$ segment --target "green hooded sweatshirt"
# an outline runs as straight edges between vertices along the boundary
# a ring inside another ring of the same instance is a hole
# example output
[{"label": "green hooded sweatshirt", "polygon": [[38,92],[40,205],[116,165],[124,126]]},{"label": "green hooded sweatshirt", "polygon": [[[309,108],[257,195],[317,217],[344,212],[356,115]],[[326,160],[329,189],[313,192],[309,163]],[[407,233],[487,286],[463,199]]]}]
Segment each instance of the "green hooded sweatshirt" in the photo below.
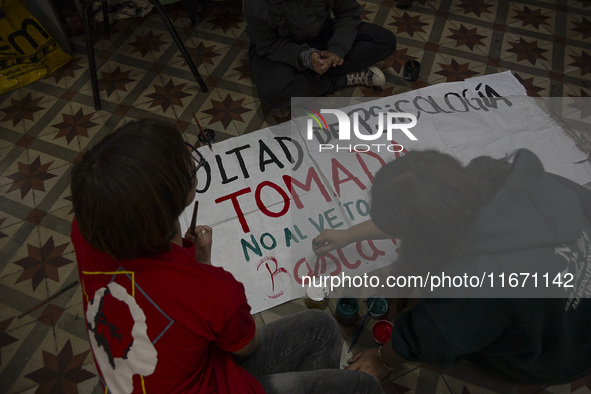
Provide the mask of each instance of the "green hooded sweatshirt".
[{"label": "green hooded sweatshirt", "polygon": [[[494,370],[503,375],[528,384],[560,384],[572,381],[591,372],[591,191],[568,180],[545,172],[539,159],[530,151],[520,150],[515,157],[509,177],[491,201],[481,209],[461,241],[461,257],[453,263],[455,270],[471,267],[480,272],[495,273],[496,298],[455,298],[423,299],[417,306],[396,319],[392,336],[392,346],[397,353],[408,360],[426,362],[443,368],[465,359]],[[508,288],[508,274],[521,272],[538,272],[538,288],[517,292]],[[505,273],[506,295],[503,295],[499,278],[500,273]],[[562,282],[560,286],[553,282],[558,274]],[[531,298],[512,298],[516,294]]]}]

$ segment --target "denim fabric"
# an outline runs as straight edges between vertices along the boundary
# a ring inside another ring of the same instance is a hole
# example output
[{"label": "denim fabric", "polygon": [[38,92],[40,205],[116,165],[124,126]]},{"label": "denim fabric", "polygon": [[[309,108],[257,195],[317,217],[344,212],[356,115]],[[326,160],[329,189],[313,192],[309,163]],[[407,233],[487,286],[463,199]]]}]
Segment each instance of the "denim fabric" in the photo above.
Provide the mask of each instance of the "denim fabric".
[{"label": "denim fabric", "polygon": [[342,345],[342,339],[339,328],[334,318],[325,312],[317,310],[308,310],[279,320],[259,328],[260,346],[253,355],[238,361],[248,372],[255,376],[269,394],[310,394],[353,393],[357,394],[382,393],[380,382],[372,376],[362,372],[338,369]]}]

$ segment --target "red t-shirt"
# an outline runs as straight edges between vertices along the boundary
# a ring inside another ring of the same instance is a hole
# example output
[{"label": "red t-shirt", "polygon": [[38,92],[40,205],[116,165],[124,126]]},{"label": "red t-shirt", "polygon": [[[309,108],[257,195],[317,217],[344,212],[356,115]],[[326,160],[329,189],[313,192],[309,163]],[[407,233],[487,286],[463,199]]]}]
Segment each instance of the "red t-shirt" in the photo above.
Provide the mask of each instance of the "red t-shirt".
[{"label": "red t-shirt", "polygon": [[110,391],[117,393],[264,393],[263,389],[255,378],[235,363],[230,353],[241,349],[253,339],[256,329],[245,294],[243,285],[224,269],[199,263],[195,257],[195,245],[183,239],[183,247],[173,244],[170,252],[152,258],[118,261],[91,247],[82,237],[74,220],[71,235],[77,258],[82,286],[85,316],[92,349],[99,372]]}]

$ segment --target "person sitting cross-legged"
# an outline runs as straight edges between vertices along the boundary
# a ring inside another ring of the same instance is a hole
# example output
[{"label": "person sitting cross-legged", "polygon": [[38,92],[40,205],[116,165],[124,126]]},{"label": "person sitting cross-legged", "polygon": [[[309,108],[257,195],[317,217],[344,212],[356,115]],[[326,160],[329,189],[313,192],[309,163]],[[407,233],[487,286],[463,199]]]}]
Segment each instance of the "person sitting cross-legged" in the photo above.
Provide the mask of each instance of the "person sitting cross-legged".
[{"label": "person sitting cross-legged", "polygon": [[247,24],[246,32],[251,40],[249,54],[254,80],[262,100],[274,107],[288,107],[292,97],[318,97],[348,86],[360,85],[382,87],[385,83],[385,75],[375,64],[396,51],[396,38],[394,34],[381,26],[361,21],[362,6],[355,0],[244,0],[243,9]]}]

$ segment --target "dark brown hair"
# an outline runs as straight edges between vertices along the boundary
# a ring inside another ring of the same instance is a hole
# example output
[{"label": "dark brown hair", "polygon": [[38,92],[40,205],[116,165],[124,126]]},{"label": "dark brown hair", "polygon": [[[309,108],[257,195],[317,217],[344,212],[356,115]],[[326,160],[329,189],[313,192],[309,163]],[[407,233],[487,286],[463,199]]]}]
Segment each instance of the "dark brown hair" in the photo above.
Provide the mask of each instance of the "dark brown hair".
[{"label": "dark brown hair", "polygon": [[119,260],[153,256],[170,250],[170,242],[176,234],[176,220],[185,207],[192,184],[189,174],[192,165],[192,159],[180,133],[172,124],[150,119],[131,122],[117,129],[85,153],[80,162],[74,165],[71,177],[72,200],[76,219],[82,236],[95,248]]},{"label": "dark brown hair", "polygon": [[458,254],[458,242],[464,231],[474,219],[479,210],[491,199],[505,181],[510,171],[510,164],[503,160],[497,160],[485,157],[474,160],[467,168],[451,156],[430,149],[429,151],[412,151],[382,167],[375,176],[371,192],[371,204],[370,215],[377,227],[393,237],[401,239],[401,256],[413,263],[448,262]]}]

